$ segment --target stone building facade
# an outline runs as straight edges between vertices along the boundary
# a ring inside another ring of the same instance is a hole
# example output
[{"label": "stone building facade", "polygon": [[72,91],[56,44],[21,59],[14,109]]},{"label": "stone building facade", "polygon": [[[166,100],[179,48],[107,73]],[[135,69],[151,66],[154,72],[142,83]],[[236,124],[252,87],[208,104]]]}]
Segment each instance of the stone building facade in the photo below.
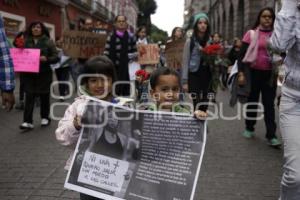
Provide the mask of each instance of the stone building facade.
[{"label": "stone building facade", "polygon": [[86,18],[92,18],[94,22],[99,21],[108,31],[112,30],[115,16],[120,15],[125,15],[128,20],[129,28],[134,31],[136,29],[137,21],[138,7],[135,0],[38,0],[28,0],[24,1],[12,0],[0,0],[0,15],[4,20],[4,25],[9,39],[12,41],[16,34],[24,29],[33,21],[42,21],[49,30],[51,39],[54,39],[62,35],[63,31],[67,29],[77,29],[80,20],[84,20]]},{"label": "stone building facade", "polygon": [[256,20],[258,13],[262,7],[272,7],[277,12],[281,4],[281,0],[186,0],[190,4],[186,6],[186,15],[185,23],[188,23],[187,17],[188,18],[199,12],[204,12],[209,15],[212,33],[217,32],[221,34],[224,39],[231,41],[235,37],[242,37],[244,32],[249,29],[253,26]]}]

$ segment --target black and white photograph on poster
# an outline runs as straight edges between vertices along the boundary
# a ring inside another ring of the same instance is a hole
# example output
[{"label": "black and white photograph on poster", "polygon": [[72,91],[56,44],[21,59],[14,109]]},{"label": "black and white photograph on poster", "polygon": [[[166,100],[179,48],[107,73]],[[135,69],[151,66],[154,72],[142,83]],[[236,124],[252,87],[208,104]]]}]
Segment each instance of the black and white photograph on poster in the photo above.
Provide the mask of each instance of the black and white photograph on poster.
[{"label": "black and white photograph on poster", "polygon": [[193,200],[198,179],[206,141],[206,127],[205,122],[196,119],[189,115],[163,112],[137,111],[122,107],[118,107],[110,103],[99,101],[95,101],[86,106],[82,120],[83,126],[79,140],[77,144],[71,167],[66,179],[65,187],[92,196],[103,199],[116,200],[122,199],[139,200],[143,199],[160,200]]}]

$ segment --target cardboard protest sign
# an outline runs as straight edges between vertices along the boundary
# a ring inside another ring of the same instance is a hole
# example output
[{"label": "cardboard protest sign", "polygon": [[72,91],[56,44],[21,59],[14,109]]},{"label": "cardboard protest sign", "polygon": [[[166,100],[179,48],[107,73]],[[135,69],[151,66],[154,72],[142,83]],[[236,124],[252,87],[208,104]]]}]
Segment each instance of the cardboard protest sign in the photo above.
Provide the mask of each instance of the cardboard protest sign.
[{"label": "cardboard protest sign", "polygon": [[36,49],[20,48],[11,48],[10,50],[10,54],[12,58],[15,72],[26,72],[37,73],[39,72],[40,58],[40,49]]},{"label": "cardboard protest sign", "polygon": [[166,44],[165,54],[166,58],[166,62],[168,67],[176,69],[180,69],[182,66],[183,51],[184,47],[185,41],[184,39],[180,39],[182,40],[173,41]]},{"label": "cardboard protest sign", "polygon": [[158,64],[159,62],[159,48],[157,44],[146,44],[148,45],[143,44],[139,44],[138,46],[137,44],[138,52],[138,60],[139,64],[143,65],[148,64]]},{"label": "cardboard protest sign", "polygon": [[189,115],[163,112],[155,112],[131,110],[123,107],[117,107],[111,103],[95,100],[87,104],[82,119],[83,127],[78,141],[73,159],[71,168],[68,173],[65,184],[66,188],[90,195],[99,198],[108,200],[135,199],[151,199],[155,200],[170,199],[181,199],[190,200],[195,199],[195,191],[206,142],[206,126],[205,122],[198,120]]},{"label": "cardboard protest sign", "polygon": [[76,58],[89,58],[93,56],[102,54],[103,53],[106,41],[106,34],[99,34],[91,32],[83,31],[65,31],[63,34],[63,42],[62,46],[64,50],[65,54],[66,54],[71,57]]}]

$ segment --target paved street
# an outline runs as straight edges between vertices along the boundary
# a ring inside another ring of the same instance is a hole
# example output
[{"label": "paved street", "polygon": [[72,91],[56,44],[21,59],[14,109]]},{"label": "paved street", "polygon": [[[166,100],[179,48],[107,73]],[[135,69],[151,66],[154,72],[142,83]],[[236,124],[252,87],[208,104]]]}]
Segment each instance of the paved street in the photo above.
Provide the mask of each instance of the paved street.
[{"label": "paved street", "polygon": [[[206,149],[196,192],[195,200],[276,200],[278,196],[281,171],[282,151],[268,147],[264,138],[264,125],[262,120],[258,123],[255,139],[248,140],[243,138],[240,134],[243,130],[244,126],[244,121],[229,121],[215,120],[208,123],[209,130]],[[66,173],[63,169],[65,162],[68,157],[71,150],[59,145],[55,139],[54,132],[57,126],[57,121],[52,121],[50,127],[42,128],[39,125],[40,120],[38,115],[39,109],[35,109],[35,126],[34,130],[26,133],[21,133],[17,126],[22,122],[22,112],[14,110],[10,113],[6,113],[2,108],[0,111],[0,149],[0,200],[43,200],[78,199],[78,193],[63,189],[63,184],[65,179]],[[220,91],[217,101],[226,103],[224,115],[232,115],[235,110],[231,109],[227,106],[228,98],[228,92]],[[63,113],[63,108],[59,111]]]}]

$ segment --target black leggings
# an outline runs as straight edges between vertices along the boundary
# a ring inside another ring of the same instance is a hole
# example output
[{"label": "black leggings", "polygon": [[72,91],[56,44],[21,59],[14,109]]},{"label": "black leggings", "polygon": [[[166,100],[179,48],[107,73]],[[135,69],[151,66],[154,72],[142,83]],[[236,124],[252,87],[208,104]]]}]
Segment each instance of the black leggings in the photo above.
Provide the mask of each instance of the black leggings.
[{"label": "black leggings", "polygon": [[35,99],[38,95],[40,98],[40,103],[41,101],[40,110],[40,114],[41,118],[44,118],[49,119],[50,105],[50,93],[36,94],[35,94],[27,92],[25,94],[25,107],[24,111],[23,122],[32,123],[33,121],[33,114]]},{"label": "black leggings", "polygon": [[259,101],[260,94],[262,94],[262,102],[264,109],[264,118],[266,129],[266,138],[269,139],[276,137],[275,132],[276,132],[275,113],[274,103],[276,95],[277,83],[277,78],[274,78],[272,84],[271,82],[272,70],[261,70],[251,69],[251,89],[250,94],[248,98],[248,103],[255,103],[247,106],[247,110],[246,117],[247,115],[246,124],[246,129],[250,131],[254,131],[255,129],[254,127],[256,123],[257,112],[252,111],[258,109],[257,104]]},{"label": "black leggings", "polygon": [[189,72],[188,76],[188,80],[189,94],[190,92],[193,100],[194,108],[195,109],[199,109],[203,111],[207,111],[209,101],[208,96],[209,89],[212,79],[211,73],[209,67],[207,66],[200,66],[197,72]]}]

